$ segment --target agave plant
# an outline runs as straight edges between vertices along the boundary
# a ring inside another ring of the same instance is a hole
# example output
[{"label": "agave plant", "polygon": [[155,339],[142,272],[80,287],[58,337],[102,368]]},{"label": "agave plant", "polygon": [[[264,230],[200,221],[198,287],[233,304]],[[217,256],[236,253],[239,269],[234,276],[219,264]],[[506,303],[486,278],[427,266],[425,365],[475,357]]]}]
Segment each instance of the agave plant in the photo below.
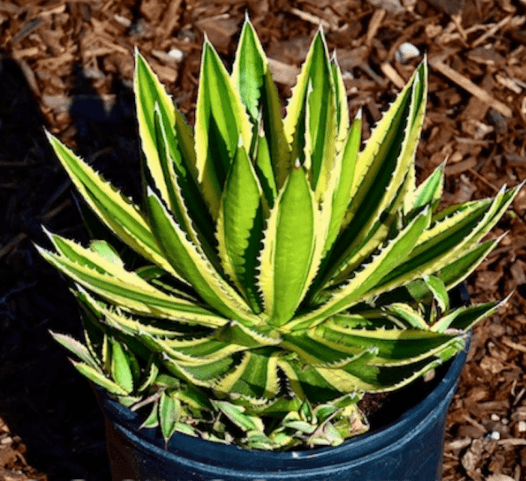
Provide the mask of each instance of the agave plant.
[{"label": "agave plant", "polygon": [[143,157],[144,205],[134,204],[51,134],[50,143],[79,193],[110,234],[85,246],[50,233],[55,253],[38,248],[44,257],[73,281],[72,289],[85,310],[85,344],[59,333],[53,336],[76,356],[75,368],[132,410],[146,410],[144,427],[159,427],[166,441],[177,431],[251,448],[276,449],[338,444],[369,427],[357,404],[364,394],[395,390],[432,371],[463,349],[469,328],[498,309],[499,302],[452,309],[447,292],[467,277],[499,241],[482,239],[508,208],[519,188],[501,190],[494,199],[478,200],[436,211],[442,194],[444,169],[442,165],[419,186],[415,185],[415,152],[424,116],[427,69],[422,63],[361,148],[361,115],[350,122],[343,79],[335,57],[330,58],[322,30],[316,34],[282,120],[280,103],[266,58],[251,23],[245,21],[231,76],[208,40],[204,43],[194,130],[189,127],[142,56],[136,52],[134,86]]}]

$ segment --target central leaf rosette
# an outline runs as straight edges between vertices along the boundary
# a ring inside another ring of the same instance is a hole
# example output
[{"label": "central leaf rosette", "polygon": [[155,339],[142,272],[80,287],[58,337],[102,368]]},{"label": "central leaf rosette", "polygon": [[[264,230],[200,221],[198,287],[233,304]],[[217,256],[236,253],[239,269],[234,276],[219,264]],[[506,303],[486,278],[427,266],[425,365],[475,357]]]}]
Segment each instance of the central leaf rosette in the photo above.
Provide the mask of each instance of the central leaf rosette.
[{"label": "central leaf rosette", "polygon": [[[518,189],[501,190],[494,199],[474,201],[436,212],[442,194],[443,165],[419,186],[415,185],[415,152],[424,117],[427,69],[422,63],[361,148],[361,116],[349,123],[346,89],[335,57],[330,59],[322,31],[317,32],[282,120],[280,103],[267,60],[251,24],[245,22],[231,76],[208,41],[204,45],[194,132],[187,124],[142,56],[137,52],[134,84],[139,129],[144,157],[144,205],[135,205],[54,137],[49,141],[85,202],[98,217],[108,236],[86,248],[57,235],[50,235],[57,253],[41,250],[44,257],[74,281],[76,294],[86,310],[86,347],[61,334],[55,337],[80,359],[77,369],[129,405],[155,404],[146,426],[160,425],[166,440],[176,429],[188,433],[195,413],[220,412],[247,434],[244,446],[269,448],[338,443],[367,427],[355,405],[364,393],[395,390],[439,366],[464,347],[466,330],[496,310],[498,303],[451,309],[447,292],[467,277],[495,246],[497,240],[480,241],[509,207]],[[213,438],[228,440],[224,428],[213,430]]]}]

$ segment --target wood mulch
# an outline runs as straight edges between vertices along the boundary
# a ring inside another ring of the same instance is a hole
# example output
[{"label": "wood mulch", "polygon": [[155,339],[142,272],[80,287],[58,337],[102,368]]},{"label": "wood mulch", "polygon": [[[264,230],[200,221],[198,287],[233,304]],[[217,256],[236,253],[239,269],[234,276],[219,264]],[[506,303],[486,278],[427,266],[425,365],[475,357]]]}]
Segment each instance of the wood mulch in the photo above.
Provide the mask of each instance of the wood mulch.
[{"label": "wood mulch", "polygon": [[[200,54],[205,32],[230,66],[244,16],[248,12],[261,38],[283,98],[287,98],[316,29],[322,24],[331,50],[335,50],[344,74],[351,114],[363,107],[367,133],[426,53],[430,67],[428,109],[417,159],[420,181],[447,159],[444,206],[493,195],[505,184],[513,186],[526,178],[526,0],[244,0],[0,0],[0,416],[0,480],[109,480],[101,414],[87,385],[68,363],[64,352],[49,338],[48,329],[79,336],[78,310],[61,277],[37,255],[32,243],[48,245],[41,227],[86,241],[70,185],[45,141],[43,126],[66,142],[133,196],[138,194],[138,147],[131,89],[134,47],[140,48],[181,109],[193,123]],[[468,281],[473,302],[496,300],[513,293],[508,303],[489,320],[475,328],[470,355],[449,413],[444,458],[444,481],[526,481],[526,217],[526,189],[519,194],[510,211],[490,234],[493,238],[506,233],[499,246]]]}]

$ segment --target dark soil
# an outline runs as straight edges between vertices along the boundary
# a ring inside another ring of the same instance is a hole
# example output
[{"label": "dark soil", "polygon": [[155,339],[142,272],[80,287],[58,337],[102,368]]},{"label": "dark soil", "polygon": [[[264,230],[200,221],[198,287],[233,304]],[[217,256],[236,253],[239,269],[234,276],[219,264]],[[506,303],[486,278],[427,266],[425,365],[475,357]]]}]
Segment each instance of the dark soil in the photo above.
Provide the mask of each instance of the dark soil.
[{"label": "dark soil", "polygon": [[[245,12],[249,13],[270,58],[283,100],[287,98],[319,22],[324,26],[330,50],[335,49],[345,77],[351,116],[362,106],[368,131],[426,53],[430,66],[428,110],[417,158],[419,180],[423,179],[438,165],[448,158],[444,206],[493,195],[505,184],[514,186],[526,177],[526,0],[339,0],[202,0],[69,0],[0,0],[0,400],[0,480],[69,481],[75,479],[101,481],[109,479],[102,418],[89,386],[68,363],[65,352],[52,341],[48,329],[80,336],[78,309],[59,274],[39,257],[32,244],[49,245],[41,227],[85,242],[85,236],[69,182],[47,145],[43,127],[59,137],[133,196],[137,193],[138,147],[131,84],[134,46],[139,47],[189,120],[193,122],[200,55],[204,31],[230,66]],[[526,313],[526,246],[525,235],[526,190],[522,191],[505,217],[492,232],[492,238],[508,232],[495,251],[467,282],[471,297],[477,303],[513,296],[495,316],[475,328],[469,358],[449,414],[444,459],[444,481],[518,481],[526,479]],[[397,52],[405,41],[418,48],[420,55],[401,64]]]}]

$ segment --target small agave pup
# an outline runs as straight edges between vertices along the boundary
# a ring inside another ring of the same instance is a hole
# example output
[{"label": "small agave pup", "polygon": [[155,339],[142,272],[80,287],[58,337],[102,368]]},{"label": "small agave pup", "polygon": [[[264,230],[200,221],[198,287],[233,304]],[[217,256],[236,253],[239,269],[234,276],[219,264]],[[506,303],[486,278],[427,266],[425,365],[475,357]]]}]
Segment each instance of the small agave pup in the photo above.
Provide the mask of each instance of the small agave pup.
[{"label": "small agave pup", "polygon": [[112,234],[85,247],[50,233],[56,254],[39,248],[44,257],[73,281],[73,289],[85,312],[85,345],[60,333],[53,336],[76,356],[75,368],[132,410],[145,409],[144,427],[158,427],[166,441],[177,431],[244,447],[275,450],[337,444],[364,431],[369,426],[356,405],[365,393],[386,392],[402,387],[447,361],[464,347],[468,329],[497,310],[498,303],[451,309],[447,292],[466,278],[497,244],[497,240],[481,240],[505,212],[519,189],[501,190],[494,199],[472,201],[436,212],[442,193],[443,165],[416,188],[414,158],[424,115],[427,68],[422,63],[361,149],[361,118],[349,123],[345,89],[336,59],[330,60],[322,31],[316,35],[282,120],[277,92],[265,56],[251,24],[245,22],[231,77],[208,41],[204,44],[194,132],[185,122],[143,57],[137,52],[134,83],[139,128],[144,156],[145,199],[139,208],[54,137],[48,139],[84,201]]}]

